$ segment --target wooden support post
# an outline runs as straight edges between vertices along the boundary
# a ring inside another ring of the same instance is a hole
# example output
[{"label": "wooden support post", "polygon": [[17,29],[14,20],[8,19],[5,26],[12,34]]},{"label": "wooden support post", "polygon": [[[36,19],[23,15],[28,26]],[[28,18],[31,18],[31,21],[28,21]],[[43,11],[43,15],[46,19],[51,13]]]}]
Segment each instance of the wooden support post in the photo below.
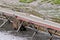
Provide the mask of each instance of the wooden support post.
[{"label": "wooden support post", "polygon": [[56,31],[53,33],[49,30],[53,30],[49,28],[48,29],[47,28],[48,32],[50,35],[51,36],[49,40],[53,40],[54,34],[58,31],[54,30]]},{"label": "wooden support post", "polygon": [[20,29],[23,23],[23,21],[22,21],[18,28],[16,32],[18,32]]}]

